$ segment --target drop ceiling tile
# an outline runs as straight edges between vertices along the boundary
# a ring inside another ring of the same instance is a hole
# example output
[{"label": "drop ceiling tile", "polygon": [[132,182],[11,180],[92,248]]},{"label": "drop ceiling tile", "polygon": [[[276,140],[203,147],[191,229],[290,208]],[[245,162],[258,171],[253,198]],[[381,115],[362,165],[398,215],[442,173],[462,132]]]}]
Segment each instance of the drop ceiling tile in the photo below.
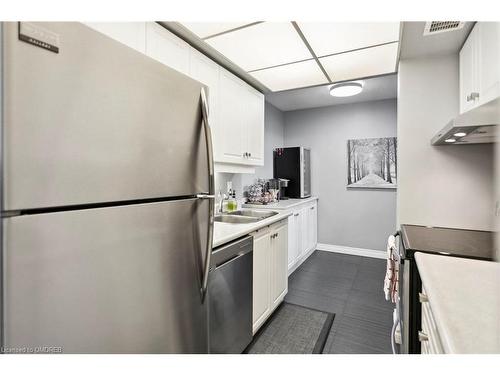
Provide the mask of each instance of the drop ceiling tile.
[{"label": "drop ceiling tile", "polygon": [[398,47],[398,42],[381,46],[350,52],[330,56],[319,59],[322,65],[332,80],[335,81],[349,80],[395,72]]},{"label": "drop ceiling tile", "polygon": [[259,81],[273,91],[279,91],[328,83],[327,79],[319,67],[315,60],[310,60],[301,62],[252,72],[250,74]]},{"label": "drop ceiling tile", "polygon": [[259,24],[251,26],[232,32],[220,35],[206,40],[209,45],[246,71],[250,71],[298,61],[312,58],[312,56],[293,26],[290,22],[264,22]]},{"label": "drop ceiling tile", "polygon": [[399,40],[399,32],[400,26],[399,22],[360,22],[356,23],[340,22],[322,23],[324,22],[299,22],[298,25],[315,53],[318,57],[327,55],[351,50]]},{"label": "drop ceiling tile", "polygon": [[254,23],[249,21],[250,22],[184,22],[181,24],[199,37],[203,38],[223,32],[249,24]]}]

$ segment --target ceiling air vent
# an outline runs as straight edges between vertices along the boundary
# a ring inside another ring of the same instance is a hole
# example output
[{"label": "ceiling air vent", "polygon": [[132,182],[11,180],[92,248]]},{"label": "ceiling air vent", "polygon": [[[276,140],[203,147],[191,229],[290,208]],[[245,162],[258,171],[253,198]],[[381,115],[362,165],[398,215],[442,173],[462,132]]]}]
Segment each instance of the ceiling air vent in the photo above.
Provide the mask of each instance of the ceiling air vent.
[{"label": "ceiling air vent", "polygon": [[455,21],[431,21],[426,23],[423,34],[424,36],[431,35],[451,31],[457,30],[463,28],[465,22]]}]

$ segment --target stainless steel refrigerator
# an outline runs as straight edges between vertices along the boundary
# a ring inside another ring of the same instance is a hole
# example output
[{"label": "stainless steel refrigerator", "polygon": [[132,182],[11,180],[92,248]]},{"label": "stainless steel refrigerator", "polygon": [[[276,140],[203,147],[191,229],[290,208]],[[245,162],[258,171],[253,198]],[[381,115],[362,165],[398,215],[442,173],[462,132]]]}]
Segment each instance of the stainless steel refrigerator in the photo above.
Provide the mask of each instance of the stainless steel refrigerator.
[{"label": "stainless steel refrigerator", "polygon": [[213,161],[205,93],[201,84],[81,24],[75,23],[2,23],[2,161],[2,228],[2,348],[34,351],[49,347],[66,353],[208,353],[207,304],[205,299],[213,229]]}]

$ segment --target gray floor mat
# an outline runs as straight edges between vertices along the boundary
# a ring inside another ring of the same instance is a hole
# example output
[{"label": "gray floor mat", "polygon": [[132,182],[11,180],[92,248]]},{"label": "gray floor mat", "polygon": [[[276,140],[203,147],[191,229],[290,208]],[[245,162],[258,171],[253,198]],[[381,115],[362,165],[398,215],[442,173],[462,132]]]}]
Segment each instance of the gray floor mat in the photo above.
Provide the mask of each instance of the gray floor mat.
[{"label": "gray floor mat", "polygon": [[335,314],[329,313],[300,306],[284,302],[278,309],[264,326],[259,330],[254,339],[245,352],[249,354],[321,354],[327,340],[334,318]]}]

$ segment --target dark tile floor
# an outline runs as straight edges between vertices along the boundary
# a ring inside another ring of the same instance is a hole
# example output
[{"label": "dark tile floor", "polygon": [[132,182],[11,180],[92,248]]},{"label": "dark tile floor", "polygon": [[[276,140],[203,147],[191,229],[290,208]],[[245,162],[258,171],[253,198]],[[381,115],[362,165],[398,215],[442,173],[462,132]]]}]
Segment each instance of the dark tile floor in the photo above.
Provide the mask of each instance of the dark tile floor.
[{"label": "dark tile floor", "polygon": [[336,314],[331,331],[324,349],[324,353],[354,354],[383,353],[391,353],[390,336],[392,324],[392,317],[393,305],[385,300],[382,290],[386,264],[385,260],[320,251],[315,251],[289,278],[288,293],[284,300],[288,302]]}]

